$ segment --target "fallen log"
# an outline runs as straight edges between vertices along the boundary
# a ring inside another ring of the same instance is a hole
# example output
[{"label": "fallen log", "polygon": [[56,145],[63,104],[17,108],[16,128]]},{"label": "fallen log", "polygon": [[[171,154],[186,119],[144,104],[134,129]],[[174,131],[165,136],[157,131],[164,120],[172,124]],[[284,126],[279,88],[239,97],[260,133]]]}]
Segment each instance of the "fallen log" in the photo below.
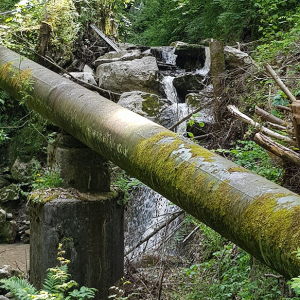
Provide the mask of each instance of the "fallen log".
[{"label": "fallen log", "polygon": [[287,87],[282,81],[280,78],[272,68],[267,62],[264,62],[264,66],[271,76],[275,81],[280,88],[285,94],[287,96],[291,103],[297,101],[293,94],[290,91]]},{"label": "fallen log", "polygon": [[260,146],[266,150],[281,158],[282,159],[298,166],[300,166],[300,155],[294,151],[272,140],[264,135],[260,133],[256,133],[254,137],[254,141]]},{"label": "fallen log", "polygon": [[259,116],[265,121],[269,121],[276,124],[283,125],[285,124],[285,121],[277,117],[266,111],[262,109],[257,106],[255,106],[255,114]]},{"label": "fallen log", "polygon": [[264,66],[283,92],[284,92],[291,103],[292,115],[294,129],[297,142],[298,148],[300,148],[300,103],[290,91],[280,78],[267,62],[264,62]]},{"label": "fallen log", "polygon": [[253,126],[262,132],[269,136],[279,140],[287,142],[291,144],[294,144],[294,142],[290,137],[279,134],[263,126],[257,122],[256,122],[249,117],[239,111],[238,108],[233,105],[229,105],[228,107],[227,105],[228,110],[239,119],[247,123],[248,124]]},{"label": "fallen log", "polygon": [[282,105],[278,105],[277,108],[288,112],[292,112],[292,109],[289,107],[284,106]]}]

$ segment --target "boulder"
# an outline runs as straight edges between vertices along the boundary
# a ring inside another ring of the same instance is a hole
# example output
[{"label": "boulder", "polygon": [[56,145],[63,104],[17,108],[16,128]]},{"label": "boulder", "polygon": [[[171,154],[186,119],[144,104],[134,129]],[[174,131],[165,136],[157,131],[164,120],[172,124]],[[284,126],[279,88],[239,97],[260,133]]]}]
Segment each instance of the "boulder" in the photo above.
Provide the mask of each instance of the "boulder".
[{"label": "boulder", "polygon": [[9,185],[11,183],[9,181],[2,176],[0,176],[0,189],[4,187]]},{"label": "boulder", "polygon": [[176,45],[175,52],[174,52],[177,57],[176,61],[176,65],[180,68],[188,70],[194,70],[203,68],[205,61],[205,47],[201,45],[193,44],[185,44],[180,43]]},{"label": "boulder", "polygon": [[104,55],[100,57],[95,61],[94,62],[95,67],[97,67],[102,64],[107,63],[122,61],[130,61],[135,59],[139,59],[143,57],[143,55],[140,50],[136,49],[135,50],[131,50],[127,51],[128,50],[122,50],[118,52],[112,51],[113,52],[109,52]]},{"label": "boulder", "polygon": [[88,65],[84,65],[83,72],[92,74],[93,75],[94,74],[94,70],[89,66]]},{"label": "boulder", "polygon": [[204,78],[203,75],[195,73],[185,73],[173,79],[173,84],[177,91],[177,94],[181,103],[185,102],[185,98],[188,93],[193,90],[202,90],[205,86],[203,82]]},{"label": "boulder", "polygon": [[231,70],[245,67],[246,66],[256,66],[255,62],[253,60],[248,54],[237,49],[229,46],[225,46],[224,49],[225,61],[226,69]]},{"label": "boulder", "polygon": [[17,233],[17,225],[15,221],[6,221],[0,228],[0,243],[14,243]]},{"label": "boulder", "polygon": [[[97,86],[97,84],[95,80],[93,75],[89,72],[70,72],[69,74],[73,76],[75,78],[82,81],[87,83],[90,84]],[[64,77],[69,77],[68,75],[64,75]]]},{"label": "boulder", "polygon": [[6,211],[4,209],[0,209],[0,224],[3,224],[6,220]]},{"label": "boulder", "polygon": [[3,265],[0,269],[0,279],[2,279],[11,277],[11,273],[12,271],[10,266],[8,265]]},{"label": "boulder", "polygon": [[172,103],[166,99],[161,99],[158,95],[137,91],[127,92],[122,94],[118,103],[120,105],[152,121],[164,126],[166,123],[164,111],[168,110],[168,106]]},{"label": "boulder", "polygon": [[17,158],[13,164],[11,168],[11,172],[13,179],[14,179],[19,182],[30,182],[35,171],[41,167],[39,162],[36,159],[32,158],[29,162],[25,162],[23,161],[19,158]]},{"label": "boulder", "polygon": [[213,100],[213,87],[210,85],[209,85],[199,92],[197,93],[188,93],[185,98],[185,101],[192,111],[200,107],[211,105]]},{"label": "boulder", "polygon": [[140,59],[135,59],[131,61],[121,61],[103,64],[98,66],[96,74],[99,79],[99,87],[109,90],[113,92],[120,93],[134,91],[142,91],[147,93],[156,94],[160,94],[165,95],[160,81],[160,76],[158,67],[156,61],[154,57],[147,56]]},{"label": "boulder", "polygon": [[15,184],[12,184],[8,186],[1,189],[0,190],[0,204],[6,203],[9,202],[15,202],[19,200],[20,198],[20,194],[19,196],[20,190],[19,186]]}]

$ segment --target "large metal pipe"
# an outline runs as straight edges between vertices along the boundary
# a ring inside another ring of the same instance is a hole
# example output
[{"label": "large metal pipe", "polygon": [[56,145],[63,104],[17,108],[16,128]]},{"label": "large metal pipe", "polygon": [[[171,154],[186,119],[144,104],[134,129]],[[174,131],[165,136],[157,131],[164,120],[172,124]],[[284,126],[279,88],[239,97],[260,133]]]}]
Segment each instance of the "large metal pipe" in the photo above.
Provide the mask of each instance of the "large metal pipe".
[{"label": "large metal pipe", "polygon": [[[33,90],[25,92],[31,94],[26,99],[28,106],[84,143],[88,146],[152,188],[192,215],[235,243],[272,268],[287,277],[300,275],[300,263],[293,252],[298,248],[300,237],[300,196],[242,168],[218,155],[188,141],[158,125],[94,93],[27,59],[21,57],[12,51],[0,46],[0,87],[17,96],[19,89],[25,89],[26,85],[17,84],[16,79],[30,69]],[[12,62],[14,63],[8,70],[7,65]]]}]

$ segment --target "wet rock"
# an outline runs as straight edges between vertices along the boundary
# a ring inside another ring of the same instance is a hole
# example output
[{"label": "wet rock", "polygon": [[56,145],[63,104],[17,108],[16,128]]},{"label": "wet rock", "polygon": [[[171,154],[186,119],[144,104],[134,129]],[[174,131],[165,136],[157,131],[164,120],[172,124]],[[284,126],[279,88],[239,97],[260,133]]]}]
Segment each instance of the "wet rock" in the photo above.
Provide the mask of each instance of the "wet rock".
[{"label": "wet rock", "polygon": [[10,266],[9,265],[5,265],[1,267],[0,270],[0,279],[8,278],[11,277],[11,271],[12,271]]},{"label": "wet rock", "polygon": [[0,204],[6,203],[9,202],[15,202],[19,200],[20,198],[19,193],[20,195],[20,190],[19,186],[15,184],[12,184],[8,186],[1,189],[0,190]]},{"label": "wet rock", "polygon": [[248,66],[255,66],[255,62],[253,60],[248,54],[237,49],[229,46],[225,46],[224,49],[225,61],[226,69],[230,69],[229,70],[241,68]]},{"label": "wet rock", "polygon": [[83,72],[92,74],[93,75],[94,74],[94,70],[90,67],[91,66],[85,65],[83,69]]},{"label": "wet rock", "polygon": [[117,43],[117,46],[122,50],[130,50],[137,49],[137,45],[129,43]]},{"label": "wet rock", "polygon": [[177,55],[174,55],[175,48],[172,46],[164,46],[160,47],[151,47],[150,51],[151,53],[157,60],[167,64],[176,65],[176,63]]},{"label": "wet rock", "polygon": [[118,103],[120,105],[130,110],[135,112],[140,115],[147,118],[152,121],[161,124],[163,119],[162,117],[164,114],[163,112],[168,108],[171,102],[165,99],[160,98],[158,95],[146,93],[138,91],[131,92],[127,92],[122,94]]},{"label": "wet rock", "polygon": [[187,94],[194,90],[202,90],[205,86],[203,82],[204,78],[201,74],[193,73],[185,73],[173,79],[173,84],[176,89],[180,102],[183,103]]},{"label": "wet rock", "polygon": [[27,182],[31,181],[32,177],[32,176],[36,170],[40,168],[40,164],[36,159],[32,158],[29,162],[25,162],[23,161],[19,158],[17,158],[14,163],[11,169],[11,173],[14,179],[19,182]]},{"label": "wet rock", "polygon": [[2,176],[0,176],[0,189],[4,187],[9,185],[11,183],[9,181]]},{"label": "wet rock", "polygon": [[97,59],[94,63],[95,67],[97,67],[105,63],[109,63],[121,61],[130,61],[135,59],[139,59],[143,57],[143,55],[140,50],[136,49],[135,50],[131,50],[127,51],[128,50],[122,50],[118,52],[113,51],[105,54]]},{"label": "wet rock", "polygon": [[13,218],[13,214],[11,213],[7,213],[6,215],[6,219],[9,220]]},{"label": "wet rock", "polygon": [[13,243],[15,240],[17,233],[17,225],[15,221],[7,221],[1,226],[0,231],[0,243]]},{"label": "wet rock", "polygon": [[7,292],[9,293],[5,294],[5,298],[6,297],[10,299],[14,298],[14,296],[11,292]]},{"label": "wet rock", "polygon": [[213,90],[212,86],[207,86],[209,87],[205,87],[204,89],[197,93],[188,93],[185,98],[185,101],[192,111],[200,107],[204,107],[212,104],[213,98]]},{"label": "wet rock", "polygon": [[201,45],[193,44],[177,44],[176,47],[175,51],[175,55],[177,55],[176,64],[178,67],[184,69],[189,70],[193,70],[200,69],[204,66],[205,60],[205,47]]},{"label": "wet rock", "polygon": [[0,224],[3,224],[6,220],[6,211],[4,209],[0,209]]},{"label": "wet rock", "polygon": [[160,94],[165,95],[161,83],[161,79],[156,61],[154,57],[147,56],[140,59],[135,59],[131,61],[121,61],[103,64],[98,67],[96,73],[97,77],[99,77],[99,87],[118,93],[128,92],[136,90],[154,94]]},{"label": "wet rock", "polygon": [[[69,74],[73,76],[75,78],[82,81],[87,83],[90,84],[97,86],[97,84],[92,74],[88,72],[70,72]],[[67,77],[68,77],[68,75],[64,76]]]}]

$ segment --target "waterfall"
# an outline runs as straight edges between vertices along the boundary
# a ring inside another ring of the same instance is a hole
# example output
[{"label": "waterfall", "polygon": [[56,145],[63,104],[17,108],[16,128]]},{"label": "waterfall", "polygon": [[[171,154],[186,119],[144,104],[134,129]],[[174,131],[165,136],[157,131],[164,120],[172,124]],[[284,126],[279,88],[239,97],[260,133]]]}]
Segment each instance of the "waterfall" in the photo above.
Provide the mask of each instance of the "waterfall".
[{"label": "waterfall", "polygon": [[[148,237],[153,231],[170,218],[170,214],[178,211],[178,207],[172,204],[167,199],[146,186],[142,186],[134,189],[131,194],[132,204],[128,208],[128,215],[125,233],[125,253],[134,247],[139,241]],[[137,257],[142,253],[149,252],[154,253],[161,245],[172,230],[180,221],[175,220],[166,227],[152,237],[146,242],[130,253],[130,256]],[[168,254],[172,253],[171,249]]]},{"label": "waterfall", "polygon": [[170,64],[175,66],[176,65],[176,61],[177,55],[175,55],[175,47],[162,47],[162,61],[165,63]]},{"label": "waterfall", "polygon": [[[172,102],[172,109],[175,117],[174,122],[175,123],[182,119],[183,118],[189,113],[188,111],[188,107],[186,103],[178,103],[178,99],[177,92],[173,84],[173,81],[175,77],[171,76],[165,76],[162,81],[167,98],[169,100]],[[186,130],[186,122],[182,122],[177,128],[176,132],[180,134],[184,134]]]},{"label": "waterfall", "polygon": [[210,49],[209,47],[205,47],[205,62],[203,68],[196,70],[196,74],[199,74],[203,76],[207,76],[210,70],[211,58],[210,53]]},{"label": "waterfall", "polygon": [[171,76],[165,76],[162,81],[165,93],[166,93],[167,99],[171,101],[173,103],[177,103],[178,99],[177,92],[173,84],[173,81],[175,77]]}]

